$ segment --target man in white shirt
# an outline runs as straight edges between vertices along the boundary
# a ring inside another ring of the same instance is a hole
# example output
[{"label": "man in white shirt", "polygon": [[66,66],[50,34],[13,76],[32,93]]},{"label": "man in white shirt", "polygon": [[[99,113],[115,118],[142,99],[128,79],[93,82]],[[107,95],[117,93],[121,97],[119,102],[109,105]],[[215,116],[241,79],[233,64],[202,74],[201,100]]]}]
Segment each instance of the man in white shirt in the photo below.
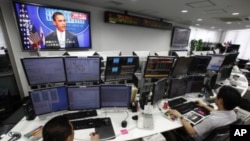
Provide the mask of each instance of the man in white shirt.
[{"label": "man in white shirt", "polygon": [[222,86],[219,91],[215,99],[215,103],[218,108],[219,109],[215,110],[207,105],[201,102],[198,103],[198,105],[205,108],[210,111],[210,115],[205,119],[197,125],[193,126],[186,120],[185,120],[180,112],[176,110],[170,110],[168,114],[173,115],[176,117],[181,119],[180,120],[187,134],[191,137],[193,137],[194,140],[199,141],[203,140],[210,132],[216,128],[230,124],[237,120],[237,116],[234,110],[233,109],[240,104],[241,98],[241,96],[239,92],[234,88],[230,86]]},{"label": "man in white shirt", "polygon": [[48,48],[58,48],[79,47],[79,45],[78,41],[77,36],[70,32],[66,30],[66,21],[64,15],[60,12],[55,12],[52,17],[53,21],[53,23],[56,27],[56,31],[55,31],[51,33],[45,37],[45,47]]}]

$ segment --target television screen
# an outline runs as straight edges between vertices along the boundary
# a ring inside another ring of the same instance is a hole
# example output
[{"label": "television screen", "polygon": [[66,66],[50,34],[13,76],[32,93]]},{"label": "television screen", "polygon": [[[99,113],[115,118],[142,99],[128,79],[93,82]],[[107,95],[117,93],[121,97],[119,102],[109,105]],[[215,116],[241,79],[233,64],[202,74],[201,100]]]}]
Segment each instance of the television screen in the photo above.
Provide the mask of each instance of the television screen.
[{"label": "television screen", "polygon": [[74,10],[64,8],[60,8],[51,6],[45,6],[34,4],[28,3],[14,2],[14,7],[19,29],[22,42],[23,46],[23,50],[33,50],[39,48],[42,50],[52,50],[83,49],[87,49],[91,48],[91,42],[90,19],[90,12]]},{"label": "television screen", "polygon": [[206,73],[207,71],[207,67],[211,59],[211,56],[200,56],[196,55],[198,56],[193,56],[193,58],[188,71],[189,75],[190,74]]},{"label": "television screen", "polygon": [[99,82],[100,80],[100,71],[101,62],[100,57],[65,57],[64,59],[67,82],[69,83],[78,82]]},{"label": "television screen", "polygon": [[133,80],[133,78],[134,74],[138,67],[139,63],[139,58],[136,56],[114,56],[112,57],[107,57],[105,72],[105,81],[111,81],[128,80]]},{"label": "television screen", "polygon": [[175,26],[175,28],[174,26],[172,31],[171,46],[173,47],[187,47],[189,42],[189,38],[191,30],[188,28]]},{"label": "television screen", "polygon": [[153,105],[155,104],[162,99],[163,99],[163,98],[165,95],[166,90],[167,78],[162,78],[164,79],[161,79],[154,83],[153,86],[151,101],[152,106]]},{"label": "television screen", "polygon": [[172,76],[174,77],[182,75],[187,75],[189,68],[190,65],[192,61],[193,57],[178,57],[174,65],[172,72]]},{"label": "television screen", "polygon": [[145,69],[144,70],[144,78],[161,78],[168,77],[170,75],[173,65],[175,58],[176,57],[170,56],[148,56]]},{"label": "television screen", "polygon": [[209,56],[213,56],[212,57],[207,67],[208,70],[217,71],[221,68],[223,62],[225,57],[224,55],[220,55],[214,54]]},{"label": "television screen", "polygon": [[99,109],[100,107],[100,87],[98,86],[89,86],[85,87],[69,87],[67,88],[68,100],[69,106],[69,110],[84,110],[95,109]]},{"label": "television screen", "polygon": [[68,101],[67,96],[66,87],[62,86],[63,87],[58,87],[42,89],[38,89],[33,91],[28,92],[31,99],[34,109],[36,115],[40,115],[54,112],[68,109]]},{"label": "television screen", "polygon": [[41,57],[37,58],[22,58],[21,60],[23,68],[25,72],[26,77],[29,85],[31,86],[43,84],[58,83],[67,81],[66,80],[63,59],[62,57]]},{"label": "television screen", "polygon": [[101,85],[101,91],[100,89],[101,95],[101,107],[113,107],[128,108],[130,107],[131,91],[131,86],[121,85]]},{"label": "television screen", "polygon": [[187,82],[187,78],[172,78],[170,81],[169,89],[168,98],[176,98],[174,97],[184,96],[186,92]]}]

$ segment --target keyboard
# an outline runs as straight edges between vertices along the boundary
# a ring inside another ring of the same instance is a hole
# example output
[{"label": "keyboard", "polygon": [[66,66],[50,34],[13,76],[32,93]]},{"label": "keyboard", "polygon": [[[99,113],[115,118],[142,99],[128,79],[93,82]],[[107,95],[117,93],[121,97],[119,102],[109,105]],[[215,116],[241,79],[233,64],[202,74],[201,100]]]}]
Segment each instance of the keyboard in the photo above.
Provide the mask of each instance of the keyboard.
[{"label": "keyboard", "polygon": [[105,118],[101,118],[87,119],[79,120],[75,121],[71,121],[74,130],[84,129],[93,128],[98,128],[104,126],[112,126],[112,123],[110,118],[106,117]]},{"label": "keyboard", "polygon": [[168,101],[168,103],[171,108],[182,104],[187,101],[187,100],[182,97],[181,97]]},{"label": "keyboard", "polygon": [[83,118],[97,116],[97,111],[95,110],[91,110],[87,111],[83,111],[72,113],[68,113],[63,115],[65,116],[70,120]]},{"label": "keyboard", "polygon": [[174,106],[176,107],[171,107],[172,109],[176,109],[177,110],[182,114],[184,114],[188,112],[197,108],[199,108],[198,104],[197,106],[195,102],[186,102],[188,103],[184,103],[180,105]]}]

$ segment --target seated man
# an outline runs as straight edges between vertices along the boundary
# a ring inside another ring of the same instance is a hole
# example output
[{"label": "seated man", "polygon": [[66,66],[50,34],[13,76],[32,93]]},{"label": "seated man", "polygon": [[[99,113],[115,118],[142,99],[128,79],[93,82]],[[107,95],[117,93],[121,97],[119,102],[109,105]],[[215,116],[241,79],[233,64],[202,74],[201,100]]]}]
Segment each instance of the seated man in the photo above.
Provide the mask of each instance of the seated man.
[{"label": "seated man", "polygon": [[[230,86],[222,86],[219,91],[216,98],[215,99],[215,103],[218,108],[219,109],[215,110],[207,105],[200,102],[197,104],[209,110],[210,111],[210,115],[208,117],[198,124],[194,126],[191,125],[188,121],[184,119],[181,113],[176,110],[171,110],[170,109],[169,114],[174,116],[178,118],[180,118],[181,123],[182,123],[186,133],[195,140],[199,141],[204,139],[213,129],[230,124],[237,120],[237,116],[234,110],[233,109],[240,104],[241,98],[241,96],[239,92],[234,88]],[[171,132],[175,134],[164,133],[162,134],[167,136],[170,135],[175,135],[174,139],[183,134],[179,134],[179,131],[176,132]]]},{"label": "seated man", "polygon": [[[70,121],[64,116],[56,116],[47,122],[44,127],[43,130],[42,137],[43,135],[43,141],[73,141],[74,139],[74,132],[73,127]],[[90,133],[90,137],[91,141],[99,141],[99,135],[95,133]]]}]

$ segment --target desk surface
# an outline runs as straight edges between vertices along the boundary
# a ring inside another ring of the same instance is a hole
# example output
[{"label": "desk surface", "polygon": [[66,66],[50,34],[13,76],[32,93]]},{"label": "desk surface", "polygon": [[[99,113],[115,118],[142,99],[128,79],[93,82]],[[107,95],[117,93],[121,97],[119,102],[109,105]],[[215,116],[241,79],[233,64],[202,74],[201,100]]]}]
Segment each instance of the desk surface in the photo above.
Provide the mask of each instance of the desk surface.
[{"label": "desk surface", "polygon": [[[158,133],[175,129],[181,127],[182,127],[182,125],[179,120],[174,121],[170,120],[163,116],[163,114],[159,109],[163,104],[165,100],[162,100],[159,104],[159,106],[155,105],[152,110],[154,122],[154,127],[152,130],[142,129],[137,126],[138,121],[132,120],[132,116],[136,115],[140,116],[143,111],[141,110],[135,113],[132,113],[131,110],[125,110],[128,112],[117,112],[119,111],[113,112],[106,112],[103,110],[97,110],[98,115],[97,117],[93,117],[91,118],[105,117],[109,117],[111,118],[116,137],[115,139],[114,139],[110,141],[121,140],[130,140],[140,138]],[[14,131],[21,132],[22,136],[19,140],[20,141],[24,141],[26,140],[23,135],[28,132],[40,126],[45,124],[48,120],[57,115],[65,113],[66,112],[58,112],[60,113],[55,113],[47,115],[42,117],[38,117],[34,120],[30,121],[28,121],[24,118],[17,124],[15,126],[11,131]],[[92,128],[90,129],[76,130],[75,133],[75,140],[79,140],[86,141],[90,139],[89,133],[94,131],[96,129]],[[248,88],[248,82],[246,78],[245,78],[243,74],[236,74],[240,76],[241,77],[237,80],[238,84],[236,87],[236,89],[242,90],[242,94],[243,96],[246,92]],[[121,125],[122,119],[123,121],[126,117],[128,113],[127,123],[128,123],[126,128],[122,128]],[[189,96],[185,98],[187,98],[190,100],[197,100],[197,96],[193,95],[194,96]],[[2,140],[7,141],[11,138],[10,137],[6,135]],[[231,83],[227,82],[224,82],[223,85],[228,85]],[[126,132],[127,129],[127,134],[122,134],[122,130]]]},{"label": "desk surface", "polygon": [[[159,109],[158,106],[154,106],[152,111],[153,115],[154,123],[154,127],[152,130],[146,129],[142,129],[137,127],[137,122],[139,122],[134,120],[133,121],[132,116],[137,115],[139,115],[139,119],[142,112],[143,111],[139,111],[133,114],[130,110],[126,110],[127,112],[121,111],[112,112],[101,110],[97,110],[98,115],[97,117],[93,117],[91,118],[105,117],[109,117],[111,118],[116,137],[116,138],[112,140],[130,140],[139,138],[147,136],[166,131],[172,130],[177,128],[182,127],[182,125],[179,120],[173,121],[168,119],[164,117],[162,113]],[[22,136],[19,140],[20,141],[24,141],[26,140],[23,135],[39,126],[43,125],[50,119],[57,115],[62,114],[64,113],[62,112],[58,112],[60,113],[55,113],[47,115],[42,117],[38,117],[31,121],[27,121],[24,117],[11,131],[17,132],[21,132]],[[95,130],[96,129],[92,128],[90,129],[76,130],[75,133],[75,140],[82,140],[82,141],[86,140],[86,141],[90,139],[89,133],[95,131]],[[121,125],[122,119],[123,121],[126,117],[128,112],[128,115],[129,115],[127,119],[126,119],[128,124],[126,128],[122,128]],[[11,138],[7,135],[1,140],[6,141]],[[122,130],[126,132],[127,129],[128,134],[122,134]],[[160,102],[160,106],[162,105],[164,101]]]}]

